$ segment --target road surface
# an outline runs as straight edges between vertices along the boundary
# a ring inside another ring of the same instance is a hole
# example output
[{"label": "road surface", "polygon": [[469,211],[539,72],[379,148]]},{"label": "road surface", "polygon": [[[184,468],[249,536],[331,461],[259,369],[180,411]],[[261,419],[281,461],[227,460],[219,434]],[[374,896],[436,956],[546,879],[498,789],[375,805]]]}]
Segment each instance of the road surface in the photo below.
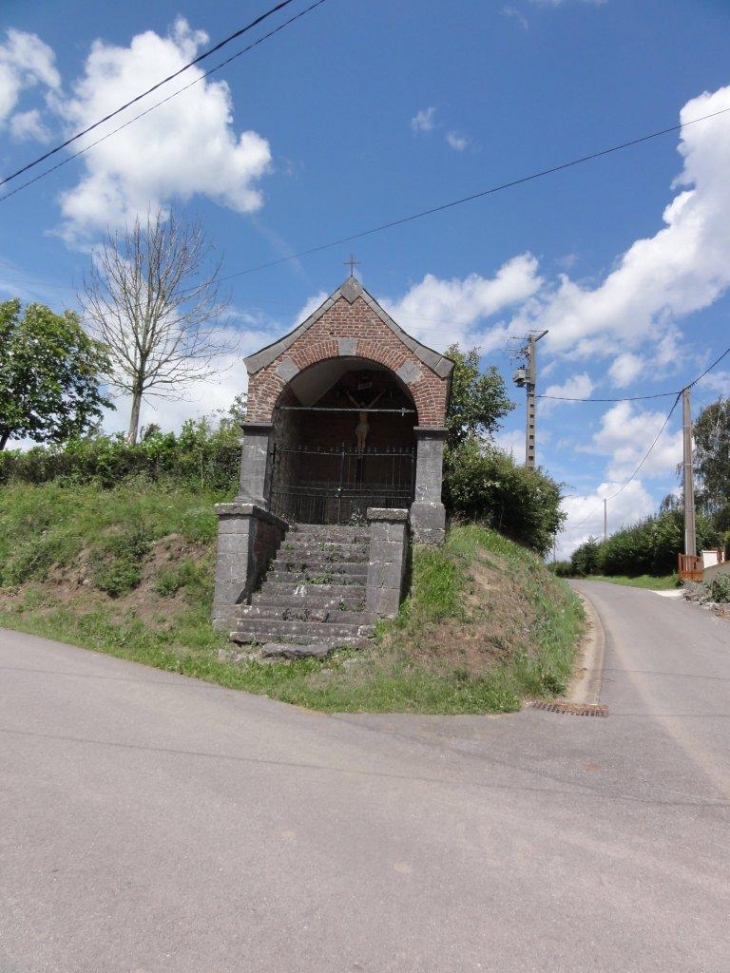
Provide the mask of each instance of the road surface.
[{"label": "road surface", "polygon": [[583,583],[607,630],[603,701],[611,708],[608,720],[529,711],[502,717],[323,716],[32,637],[0,630],[0,973],[298,973],[499,971],[581,973],[728,973],[730,965],[730,626],[699,608],[645,591]]}]

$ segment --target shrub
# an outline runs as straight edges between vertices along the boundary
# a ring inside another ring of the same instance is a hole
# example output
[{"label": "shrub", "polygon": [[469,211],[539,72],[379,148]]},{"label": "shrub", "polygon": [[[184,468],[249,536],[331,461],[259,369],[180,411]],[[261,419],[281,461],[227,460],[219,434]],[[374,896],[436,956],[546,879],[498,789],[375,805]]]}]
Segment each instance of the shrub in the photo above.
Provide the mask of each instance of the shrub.
[{"label": "shrub", "polygon": [[538,470],[530,470],[516,464],[511,456],[473,437],[456,448],[445,450],[444,473],[444,501],[450,514],[471,521],[480,521],[511,539],[544,555],[551,549],[554,538],[565,518],[560,509],[560,485]]},{"label": "shrub", "polygon": [[726,574],[722,574],[713,578],[709,585],[709,594],[712,601],[718,603],[730,603],[730,575]]},{"label": "shrub", "polygon": [[38,484],[53,481],[72,483],[94,482],[108,489],[127,478],[139,475],[152,481],[171,476],[178,481],[219,490],[228,490],[237,484],[240,453],[239,435],[231,423],[223,421],[215,429],[207,420],[187,421],[178,437],[151,427],[141,441],[134,445],[128,444],[122,435],[94,435],[70,441],[59,447],[36,447],[24,453],[13,451],[0,452],[0,484],[14,481]]},{"label": "shrub", "polygon": [[199,565],[189,558],[181,561],[177,565],[162,569],[159,573],[154,585],[155,592],[163,597],[171,597],[182,589],[186,589],[192,600],[199,600],[212,593],[212,577],[207,565]]},{"label": "shrub", "polygon": [[118,597],[136,588],[142,579],[142,566],[150,548],[150,542],[146,532],[142,527],[134,530],[108,536],[97,548],[90,557],[90,580],[95,587],[113,597]]},{"label": "shrub", "polygon": [[573,574],[584,577],[598,573],[599,557],[599,544],[596,538],[590,537],[587,541],[573,552],[570,563]]}]

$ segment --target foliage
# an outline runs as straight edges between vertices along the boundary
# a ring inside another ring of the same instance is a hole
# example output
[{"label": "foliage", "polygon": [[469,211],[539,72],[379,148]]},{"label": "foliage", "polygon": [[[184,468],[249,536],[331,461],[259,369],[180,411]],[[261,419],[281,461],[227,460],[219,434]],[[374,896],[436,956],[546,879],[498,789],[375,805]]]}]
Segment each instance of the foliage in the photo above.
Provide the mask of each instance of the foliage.
[{"label": "foliage", "polygon": [[[187,421],[178,435],[149,428],[139,443],[131,445],[121,436],[92,435],[71,441],[60,447],[48,448],[37,447],[26,452],[7,452],[0,454],[0,483],[13,481],[39,484],[57,479],[62,482],[81,483],[93,482],[105,488],[112,488],[126,478],[140,476],[153,481],[172,477],[179,483],[198,484],[207,488],[229,490],[237,484],[240,459],[240,430],[231,420],[224,420],[215,427],[206,419]],[[197,529],[207,538],[210,534],[210,522],[215,526],[215,518],[211,510],[194,514],[206,522]]]},{"label": "foliage", "polygon": [[694,452],[694,470],[697,481],[697,506],[713,517],[716,528],[723,530],[730,528],[730,399],[721,398],[701,411],[693,426]]},{"label": "foliage", "polygon": [[615,585],[633,587],[657,591],[662,591],[676,589],[682,586],[678,576],[675,572],[674,574],[664,576],[642,575],[630,577],[622,576],[614,576],[594,575],[591,579]]},{"label": "foliage", "polygon": [[144,528],[137,526],[123,532],[110,535],[98,544],[89,562],[91,583],[97,588],[115,598],[127,593],[137,587],[142,579],[142,565],[149,552],[151,543]]},{"label": "foliage", "polygon": [[[229,499],[232,491],[212,490],[198,483],[186,485],[164,478],[156,482],[130,477],[109,490],[100,490],[95,483],[52,482],[35,486],[24,483],[8,483],[0,492],[0,588],[44,581],[53,570],[61,577],[73,576],[87,579],[91,587],[118,592],[133,588],[137,570],[144,564],[150,545],[163,537],[174,535],[185,545],[211,545],[216,533],[215,502]],[[191,584],[189,576],[184,583]]]},{"label": "foliage", "polygon": [[591,536],[588,540],[575,551],[573,553],[571,557],[571,564],[574,575],[581,576],[585,576],[597,574],[599,569],[598,564],[599,542],[595,537]]},{"label": "foliage", "polygon": [[81,300],[84,311],[115,364],[111,384],[133,398],[127,438],[131,444],[137,442],[142,398],[151,394],[175,399],[192,381],[211,378],[216,372],[215,358],[233,349],[217,327],[227,306],[218,298],[219,263],[209,270],[205,267],[212,248],[198,223],[183,225],[174,211],[167,213],[160,208],[142,224],[138,216],[131,228],[122,233],[109,233],[103,245],[94,252],[91,271]]},{"label": "foliage", "polygon": [[714,603],[730,603],[730,575],[726,574],[722,574],[713,578],[708,585],[710,598]]},{"label": "foliage", "polygon": [[516,464],[509,455],[472,437],[465,440],[455,449],[449,448],[445,451],[444,468],[444,500],[450,515],[470,521],[480,521],[510,538],[544,555],[551,549],[554,538],[565,518],[560,509],[560,486],[538,470],[530,470]]},{"label": "foliage", "polygon": [[491,436],[499,427],[499,420],[509,413],[515,406],[507,397],[504,381],[494,365],[482,374],[479,367],[480,356],[477,348],[462,352],[458,345],[451,345],[445,354],[455,363],[451,379],[451,392],[446,421],[448,447],[453,450],[470,438]]},{"label": "foliage", "polygon": [[[662,576],[671,574],[677,568],[677,556],[684,548],[684,520],[682,510],[674,508],[664,510],[610,536],[606,541],[597,542],[593,537],[574,552],[571,559],[576,574],[587,575],[625,576],[631,578],[643,575]],[[709,519],[699,513],[696,517],[697,542],[700,549],[716,546],[717,536]]]},{"label": "foliage", "polygon": [[37,442],[57,443],[81,434],[101,418],[103,407],[112,407],[111,402],[100,393],[99,384],[111,367],[104,348],[85,333],[76,315],[67,310],[62,316],[39,304],[29,304],[21,315],[21,302],[16,299],[0,303],[0,451],[12,439],[29,438]]},{"label": "foliage", "polygon": [[[376,645],[368,651],[338,650],[325,661],[244,662],[233,665],[219,660],[218,651],[226,645],[226,634],[213,631],[210,620],[214,557],[212,543],[193,548],[181,541],[181,527],[192,509],[216,499],[197,488],[129,479],[110,491],[87,485],[8,485],[0,495],[0,625],[63,640],[159,668],[308,707],[331,711],[404,711],[438,713],[502,712],[517,709],[524,695],[550,695],[566,686],[583,618],[578,601],[565,585],[553,578],[535,556],[483,527],[460,526],[450,530],[445,547],[415,552],[412,591],[398,619],[380,626]],[[37,551],[44,544],[45,572],[28,577],[21,587],[7,588],[6,568],[15,564],[13,551],[22,537]],[[86,581],[94,563],[117,567],[116,584],[102,591]],[[474,589],[474,572],[488,570],[499,573],[499,586]],[[142,566],[142,582],[134,592],[123,593],[136,564]],[[495,634],[492,595],[501,599],[500,631]],[[461,649],[469,637],[477,657],[466,661]],[[442,635],[449,639],[451,655],[444,659]]]}]

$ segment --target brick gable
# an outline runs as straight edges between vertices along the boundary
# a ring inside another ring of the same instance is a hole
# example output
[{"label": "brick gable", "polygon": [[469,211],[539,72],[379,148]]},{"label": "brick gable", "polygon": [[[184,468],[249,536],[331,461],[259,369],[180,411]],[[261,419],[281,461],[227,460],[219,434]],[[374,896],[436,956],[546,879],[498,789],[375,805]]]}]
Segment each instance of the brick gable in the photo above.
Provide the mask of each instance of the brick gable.
[{"label": "brick gable", "polygon": [[[398,375],[412,396],[417,412],[417,424],[424,426],[443,427],[446,411],[451,363],[401,331],[353,277],[306,322],[281,342],[246,359],[250,374],[248,397],[248,422],[271,422],[273,412],[282,393],[293,376],[318,362],[342,356],[354,356],[383,365]],[[349,296],[344,289],[350,286]]]}]

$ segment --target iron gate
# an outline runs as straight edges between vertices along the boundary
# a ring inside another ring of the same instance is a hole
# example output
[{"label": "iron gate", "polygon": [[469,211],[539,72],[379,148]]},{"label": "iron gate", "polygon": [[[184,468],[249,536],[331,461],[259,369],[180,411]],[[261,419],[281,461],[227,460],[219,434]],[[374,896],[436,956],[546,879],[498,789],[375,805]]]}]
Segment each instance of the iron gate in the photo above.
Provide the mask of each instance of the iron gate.
[{"label": "iron gate", "polygon": [[338,448],[291,447],[283,448],[274,446],[271,453],[269,503],[271,512],[291,522],[345,524],[365,518],[368,507],[409,508],[413,500],[415,484],[415,448],[367,448],[362,452],[343,444]]}]

